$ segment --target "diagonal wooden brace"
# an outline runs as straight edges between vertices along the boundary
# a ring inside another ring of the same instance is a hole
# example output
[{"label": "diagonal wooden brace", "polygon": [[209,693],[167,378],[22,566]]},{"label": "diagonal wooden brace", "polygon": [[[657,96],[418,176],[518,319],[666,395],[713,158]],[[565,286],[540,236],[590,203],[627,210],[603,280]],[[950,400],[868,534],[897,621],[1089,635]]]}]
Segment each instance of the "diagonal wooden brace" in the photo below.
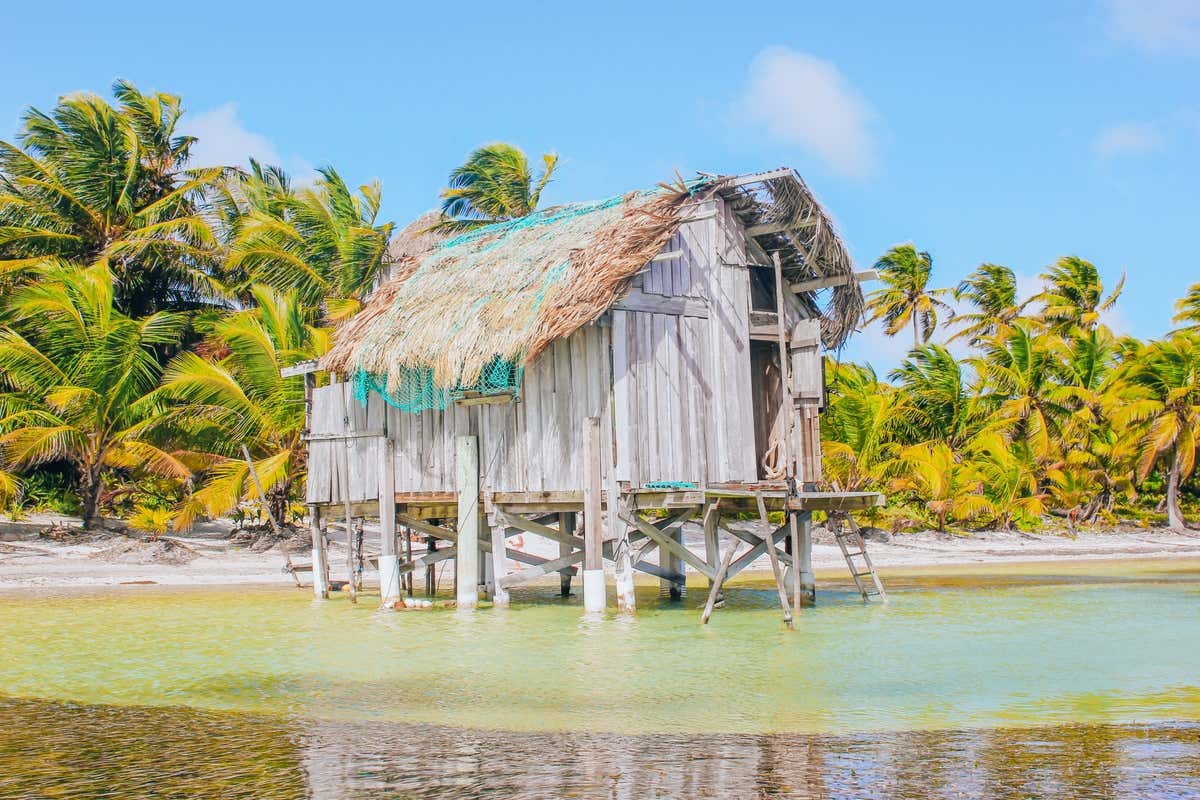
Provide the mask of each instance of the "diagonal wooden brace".
[{"label": "diagonal wooden brace", "polygon": [[[635,527],[649,538],[657,543],[659,548],[678,557],[710,579],[715,576],[715,569],[703,560],[694,554],[683,545],[665,534],[662,529],[643,519],[635,512],[633,513],[623,513],[621,518],[627,523]],[[668,520],[664,527],[680,522],[694,514],[694,508]]]}]

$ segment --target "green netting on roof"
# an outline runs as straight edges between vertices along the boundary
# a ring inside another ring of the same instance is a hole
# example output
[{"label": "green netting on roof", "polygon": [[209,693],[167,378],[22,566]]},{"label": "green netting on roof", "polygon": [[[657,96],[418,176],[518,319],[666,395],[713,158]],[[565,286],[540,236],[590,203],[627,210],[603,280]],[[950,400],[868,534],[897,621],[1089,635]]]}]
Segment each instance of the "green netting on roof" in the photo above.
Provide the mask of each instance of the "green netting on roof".
[{"label": "green netting on roof", "polygon": [[464,397],[509,394],[518,397],[523,374],[523,365],[511,360],[496,357],[482,371],[477,381],[465,386],[460,384],[451,388],[439,386],[434,382],[432,368],[403,369],[399,380],[393,388],[388,387],[386,378],[360,370],[354,374],[355,398],[365,406],[370,392],[375,391],[390,405],[406,412],[417,413],[427,410],[443,410]]}]

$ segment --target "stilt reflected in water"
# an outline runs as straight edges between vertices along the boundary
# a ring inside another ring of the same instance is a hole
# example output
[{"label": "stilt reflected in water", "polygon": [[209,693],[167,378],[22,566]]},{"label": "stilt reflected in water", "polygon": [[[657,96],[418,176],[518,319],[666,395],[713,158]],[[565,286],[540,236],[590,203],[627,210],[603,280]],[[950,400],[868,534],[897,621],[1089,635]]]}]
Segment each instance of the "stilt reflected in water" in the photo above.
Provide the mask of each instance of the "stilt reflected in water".
[{"label": "stilt reflected in water", "polygon": [[1077,725],[1051,727],[826,735],[624,735],[556,732],[524,733],[382,723],[339,723],[170,708],[91,706],[5,698],[0,701],[0,797],[164,798],[169,797],[257,798],[476,798],[855,798],[1168,798],[1200,795],[1200,724],[1162,724],[1151,726]]}]

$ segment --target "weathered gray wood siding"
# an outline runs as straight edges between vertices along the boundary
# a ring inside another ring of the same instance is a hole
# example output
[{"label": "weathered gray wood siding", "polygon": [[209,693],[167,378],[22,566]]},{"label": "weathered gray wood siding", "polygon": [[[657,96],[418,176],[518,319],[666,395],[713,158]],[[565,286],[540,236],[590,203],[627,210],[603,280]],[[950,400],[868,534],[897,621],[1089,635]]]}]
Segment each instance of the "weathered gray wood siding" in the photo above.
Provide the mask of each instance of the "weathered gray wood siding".
[{"label": "weathered gray wood siding", "polygon": [[[609,404],[611,381],[608,325],[595,323],[554,344],[526,369],[520,402],[468,406],[457,404],[444,410],[409,414],[387,405],[373,393],[366,410],[353,399],[349,383],[320,388],[313,393],[313,433],[342,432],[342,397],[350,398],[352,430],[382,429],[385,407],[387,435],[394,440],[395,492],[450,492],[455,490],[455,438],[466,434],[479,437],[482,491],[532,491],[577,490],[582,486],[582,425],[588,416],[601,416],[603,431],[610,431]],[[341,502],[344,480],[335,448],[343,443],[311,442],[308,490],[309,503]],[[351,440],[351,500],[377,499],[377,439]],[[606,475],[613,456],[611,446],[602,449],[602,464]]]},{"label": "weathered gray wood siding", "polygon": [[745,265],[744,229],[718,199],[694,211],[695,221],[684,224],[663,250],[680,256],[652,263],[633,283],[629,297],[613,311],[613,340],[616,381],[614,388],[614,418],[617,424],[617,478],[638,486],[654,481],[687,481],[699,484],[756,480],[749,344],[749,280]]},{"label": "weathered gray wood siding", "polygon": [[[378,465],[378,437],[364,437],[338,440],[314,440],[309,443],[307,502],[320,504],[343,501],[345,487],[350,486],[350,500],[354,502],[377,499]],[[353,398],[353,386],[349,383],[343,382],[314,389],[310,432],[315,435],[344,435],[348,430],[354,434],[382,430],[385,404],[379,396],[371,396],[366,407]]]}]

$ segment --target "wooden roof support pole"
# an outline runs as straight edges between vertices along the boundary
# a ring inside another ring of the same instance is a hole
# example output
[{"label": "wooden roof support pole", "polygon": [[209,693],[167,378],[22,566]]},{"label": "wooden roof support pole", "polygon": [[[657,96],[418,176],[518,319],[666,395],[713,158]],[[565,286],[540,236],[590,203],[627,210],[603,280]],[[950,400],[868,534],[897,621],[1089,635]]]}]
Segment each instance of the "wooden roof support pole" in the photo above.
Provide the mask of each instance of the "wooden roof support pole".
[{"label": "wooden roof support pole", "polygon": [[[772,255],[776,285],[776,298],[780,372],[783,395],[781,401],[783,405],[784,427],[781,444],[789,493],[794,492],[796,471],[790,451],[795,411],[792,394],[790,364],[784,320],[784,287],[780,255],[776,250]],[[791,573],[792,611],[788,623],[799,617],[801,610],[801,574],[793,565]],[[801,545],[799,528],[796,515],[788,513],[793,554],[798,553]]]},{"label": "wooden roof support pole", "polygon": [[349,451],[351,444],[350,436],[350,414],[346,398],[347,386],[342,386],[339,392],[342,408],[343,433],[348,436],[340,444],[340,450],[343,481],[339,489],[342,494],[347,550],[348,590],[351,603],[357,603],[355,537],[352,524],[352,515],[350,489]]},{"label": "wooden roof support pole", "polygon": [[606,591],[602,559],[603,526],[601,517],[602,485],[600,439],[600,417],[588,417],[584,423],[583,448],[584,554],[584,569],[583,576],[585,613],[602,613],[606,605]]},{"label": "wooden roof support pole", "polygon": [[791,489],[790,481],[794,479],[795,471],[790,452],[790,441],[793,424],[794,409],[792,399],[790,376],[790,363],[784,319],[784,301],[783,296],[784,286],[781,262],[779,252],[775,251],[772,255],[776,285],[776,300],[777,330],[781,381],[783,396],[781,400],[784,419],[784,431],[781,440],[781,449],[787,478]]},{"label": "wooden roof support pole", "polygon": [[478,604],[479,540],[479,490],[478,441],[476,436],[459,436],[456,441],[457,534],[456,557],[456,604],[459,609],[474,609]]}]

